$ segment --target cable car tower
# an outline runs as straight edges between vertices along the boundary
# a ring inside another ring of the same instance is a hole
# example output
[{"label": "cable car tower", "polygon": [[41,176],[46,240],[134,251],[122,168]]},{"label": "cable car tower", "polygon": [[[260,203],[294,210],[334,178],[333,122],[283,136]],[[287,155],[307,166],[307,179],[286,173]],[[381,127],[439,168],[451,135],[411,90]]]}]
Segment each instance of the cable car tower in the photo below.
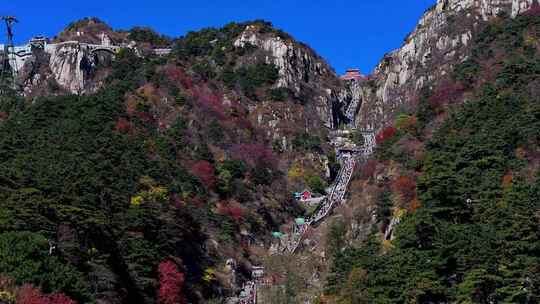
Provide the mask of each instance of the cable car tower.
[{"label": "cable car tower", "polygon": [[[1,20],[5,23],[7,31],[7,42],[4,46],[2,68],[0,72],[0,85],[6,85],[13,88],[15,87],[15,82],[17,70],[16,64],[15,51],[13,40],[13,28],[15,23],[18,23],[18,21],[15,17],[11,16],[2,16]],[[0,90],[4,90],[1,87]]]}]

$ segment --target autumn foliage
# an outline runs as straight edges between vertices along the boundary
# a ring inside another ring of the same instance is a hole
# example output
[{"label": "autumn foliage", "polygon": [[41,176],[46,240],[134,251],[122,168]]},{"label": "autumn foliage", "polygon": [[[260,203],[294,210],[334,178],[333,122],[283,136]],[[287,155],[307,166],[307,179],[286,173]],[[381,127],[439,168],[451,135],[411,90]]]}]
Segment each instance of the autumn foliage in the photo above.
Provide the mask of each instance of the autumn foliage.
[{"label": "autumn foliage", "polygon": [[366,180],[372,177],[374,174],[376,170],[377,165],[377,161],[373,159],[371,159],[366,162],[365,162],[361,168],[361,178],[365,180]]},{"label": "autumn foliage", "polygon": [[124,133],[130,133],[133,127],[131,123],[128,120],[124,118],[119,118],[116,123],[115,128],[115,130]]},{"label": "autumn foliage", "polygon": [[417,119],[415,116],[411,115],[400,115],[397,119],[395,125],[398,130],[400,130],[413,131],[417,123]]},{"label": "autumn foliage", "polygon": [[225,111],[223,103],[223,96],[221,93],[217,93],[204,86],[196,87],[192,89],[193,96],[199,105],[199,109],[203,111],[204,114],[208,114],[220,120],[225,120]]},{"label": "autumn foliage", "polygon": [[56,293],[48,295],[45,295],[38,289],[29,284],[25,284],[17,291],[16,302],[18,304],[76,304],[76,302],[65,295],[60,293]]},{"label": "autumn foliage", "polygon": [[509,189],[512,184],[513,180],[513,176],[511,172],[505,174],[502,179],[502,185],[503,189]]},{"label": "autumn foliage", "polygon": [[377,134],[375,139],[377,144],[380,144],[387,140],[392,138],[396,135],[397,131],[393,126],[389,126],[385,128]]},{"label": "autumn foliage", "polygon": [[540,5],[537,1],[533,1],[533,3],[530,9],[522,14],[525,16],[538,17],[540,17]]},{"label": "autumn foliage", "polygon": [[412,213],[413,213],[421,207],[422,205],[418,198],[416,197],[410,202],[409,206],[408,211]]},{"label": "autumn foliage", "polygon": [[159,264],[158,268],[160,285],[158,293],[158,303],[163,304],[183,304],[187,302],[183,294],[182,289],[185,279],[184,275],[172,261],[164,261]]},{"label": "autumn foliage", "polygon": [[165,74],[169,79],[175,83],[180,84],[183,88],[188,89],[192,88],[193,87],[193,83],[192,79],[188,76],[182,68],[173,66],[168,66],[164,71]]},{"label": "autumn foliage", "polygon": [[441,82],[436,88],[432,94],[428,99],[428,101],[433,109],[437,112],[442,112],[444,104],[450,104],[459,101],[465,90],[464,84],[453,82],[447,80]]},{"label": "autumn foliage", "polygon": [[203,184],[207,189],[211,189],[215,186],[216,180],[214,168],[210,162],[202,160],[197,162],[191,167],[190,173],[199,178]]},{"label": "autumn foliage", "polygon": [[235,202],[232,202],[228,203],[220,203],[218,206],[218,213],[219,213],[223,215],[227,215],[234,219],[237,222],[242,220],[245,212],[244,209],[239,203]]},{"label": "autumn foliage", "polygon": [[399,195],[402,200],[402,201],[407,203],[412,201],[416,196],[416,182],[411,178],[407,176],[400,176],[399,178],[395,180],[392,184],[392,189]]},{"label": "autumn foliage", "polygon": [[232,149],[232,155],[234,159],[242,160],[246,163],[251,166],[255,166],[256,163],[260,162],[272,167],[275,165],[277,160],[272,152],[272,150],[260,144],[237,144]]}]

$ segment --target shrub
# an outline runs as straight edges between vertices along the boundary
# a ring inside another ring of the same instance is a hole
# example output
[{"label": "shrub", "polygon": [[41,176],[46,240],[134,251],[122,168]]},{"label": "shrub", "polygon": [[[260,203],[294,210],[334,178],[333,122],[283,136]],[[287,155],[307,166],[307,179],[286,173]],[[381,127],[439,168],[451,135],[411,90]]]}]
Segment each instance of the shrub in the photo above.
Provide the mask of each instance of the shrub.
[{"label": "shrub", "polygon": [[17,284],[30,283],[41,286],[46,291],[60,291],[65,292],[81,300],[88,300],[88,295],[87,284],[83,280],[83,274],[70,264],[61,260],[56,256],[49,255],[47,239],[40,234],[28,232],[5,232],[0,235],[0,267],[2,274],[14,279]]},{"label": "shrub", "polygon": [[531,8],[523,13],[522,14],[523,16],[530,17],[539,17],[540,15],[540,3],[536,2],[538,1],[533,1],[532,4]]},{"label": "shrub", "polygon": [[163,304],[183,304],[187,302],[182,291],[182,289],[185,279],[184,275],[172,261],[164,261],[159,264],[158,268],[159,276],[159,280],[158,303]]},{"label": "shrub", "polygon": [[361,131],[359,130],[354,130],[351,135],[350,137],[353,142],[357,145],[359,146],[363,146],[365,144],[365,140],[363,135]]},{"label": "shrub", "polygon": [[272,101],[283,101],[287,99],[289,95],[288,89],[284,88],[273,88],[268,90],[267,94]]},{"label": "shrub", "polygon": [[135,27],[130,30],[128,35],[128,39],[138,42],[148,43],[154,46],[167,46],[171,44],[171,40],[165,36],[159,34],[150,28],[144,27]]},{"label": "shrub", "polygon": [[304,133],[297,134],[293,139],[292,143],[294,148],[298,150],[313,150],[320,149],[321,144],[322,142],[319,136],[315,135],[312,135],[308,133],[304,132]]},{"label": "shrub", "polygon": [[231,193],[232,189],[232,175],[228,170],[220,168],[218,168],[217,189],[219,193],[225,196],[229,195]]},{"label": "shrub", "polygon": [[223,161],[220,165],[220,170],[226,170],[231,173],[232,177],[235,178],[243,178],[245,173],[247,170],[246,164],[242,161],[233,159],[234,160],[227,160]]},{"label": "shrub", "polygon": [[407,176],[400,176],[399,178],[392,183],[392,189],[399,194],[399,195],[402,200],[402,201],[407,203],[413,200],[416,196],[416,182],[411,178]]},{"label": "shrub", "polygon": [[376,170],[377,165],[377,161],[373,159],[369,159],[368,161],[364,163],[360,170],[362,179],[366,180],[372,177],[374,174]]},{"label": "shrub", "polygon": [[241,161],[253,167],[258,163],[262,165],[263,164],[270,168],[274,168],[277,163],[277,161],[271,149],[268,148],[260,144],[237,144],[231,148],[231,155],[233,159]]},{"label": "shrub", "polygon": [[192,79],[188,76],[182,68],[174,66],[167,66],[164,71],[167,77],[176,84],[180,84],[183,88],[188,89],[194,88],[193,87],[193,83]]},{"label": "shrub", "polygon": [[312,191],[313,192],[323,194],[326,192],[325,189],[327,185],[319,176],[315,175],[311,175],[305,178],[307,184]]},{"label": "shrub", "polygon": [[198,75],[204,80],[207,80],[212,79],[216,77],[216,73],[213,66],[209,63],[207,62],[203,62],[197,64],[193,66],[193,71]]},{"label": "shrub", "polygon": [[393,126],[389,126],[385,128],[377,134],[375,140],[378,145],[392,138],[396,135],[397,131]]},{"label": "shrub", "polygon": [[56,293],[48,295],[42,294],[40,290],[36,288],[29,284],[25,284],[20,288],[18,289],[16,297],[16,303],[19,304],[75,304],[77,303],[65,295],[60,293]]},{"label": "shrub", "polygon": [[208,189],[212,189],[214,186],[216,181],[215,176],[214,168],[212,164],[210,162],[203,160],[201,160],[192,165],[190,173],[199,178],[203,185]]},{"label": "shrub", "polygon": [[417,119],[415,116],[411,115],[402,114],[397,117],[395,124],[396,129],[398,130],[402,130],[410,132],[414,131],[415,127],[417,123]]},{"label": "shrub", "polygon": [[129,133],[132,131],[133,127],[131,123],[126,119],[124,118],[119,118],[116,123],[115,128],[115,130],[124,133]]},{"label": "shrub", "polygon": [[258,63],[259,64],[252,65],[238,69],[235,73],[235,78],[237,82],[242,90],[247,96],[251,98],[255,98],[255,91],[259,88],[264,85],[272,85],[278,80],[279,76],[279,70],[274,64]]},{"label": "shrub", "polygon": [[411,213],[413,213],[421,207],[422,205],[418,198],[416,196],[410,203],[408,210]]},{"label": "shrub", "polygon": [[447,104],[451,104],[459,101],[463,94],[465,88],[463,84],[459,83],[452,82],[448,80],[443,80],[435,89],[431,95],[428,99],[428,101],[432,107],[436,112],[440,112],[443,110],[443,106]]},{"label": "shrub", "polygon": [[223,142],[224,136],[223,128],[218,121],[214,120],[213,119],[208,128],[208,134],[210,139],[215,143],[219,143]]},{"label": "shrub", "polygon": [[218,212],[223,215],[227,215],[237,222],[241,221],[243,218],[245,212],[244,209],[239,203],[235,202],[230,202],[228,203],[224,203],[219,205]]}]

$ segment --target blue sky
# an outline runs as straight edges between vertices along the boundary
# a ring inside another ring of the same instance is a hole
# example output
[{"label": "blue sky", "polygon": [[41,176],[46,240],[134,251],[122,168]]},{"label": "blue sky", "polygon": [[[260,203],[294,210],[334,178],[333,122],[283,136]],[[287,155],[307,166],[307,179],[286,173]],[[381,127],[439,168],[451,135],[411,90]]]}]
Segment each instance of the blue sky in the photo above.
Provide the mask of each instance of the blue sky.
[{"label": "blue sky", "polygon": [[[409,0],[405,1],[389,0],[243,0],[130,0],[93,0],[89,1],[67,0],[17,0],[13,1],[1,0],[0,15],[16,15],[20,21],[15,30],[16,42],[22,43],[32,36],[40,34],[53,36],[64,28],[69,22],[88,16],[95,16],[103,20],[116,29],[128,29],[136,25],[151,27],[160,32],[172,36],[180,36],[189,31],[211,26],[220,26],[232,21],[243,21],[257,19],[265,19],[309,45],[322,56],[340,73],[349,67],[356,67],[367,73],[371,72],[383,55],[401,45],[405,37],[414,27],[420,17],[427,8],[434,4],[436,0]],[[6,30],[2,28],[0,38],[4,43]]]}]

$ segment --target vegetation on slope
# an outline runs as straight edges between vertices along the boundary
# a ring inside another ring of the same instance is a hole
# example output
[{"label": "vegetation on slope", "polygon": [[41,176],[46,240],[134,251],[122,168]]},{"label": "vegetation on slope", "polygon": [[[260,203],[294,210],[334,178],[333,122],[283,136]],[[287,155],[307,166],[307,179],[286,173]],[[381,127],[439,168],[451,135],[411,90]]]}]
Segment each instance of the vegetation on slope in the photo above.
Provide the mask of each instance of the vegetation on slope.
[{"label": "vegetation on slope", "polygon": [[[456,68],[455,78],[442,83],[423,97],[416,115],[418,122],[413,131],[403,131],[399,123],[384,130],[378,137],[379,147],[377,153],[379,166],[394,166],[396,179],[388,181],[378,180],[380,191],[378,219],[382,231],[387,230],[390,217],[401,217],[401,222],[394,230],[394,240],[382,240],[377,228],[362,246],[348,248],[335,254],[332,273],[326,290],[340,303],[536,303],[540,300],[540,187],[538,153],[540,149],[540,105],[539,101],[540,49],[537,42],[540,31],[540,19],[537,14],[526,14],[514,20],[502,17],[486,27],[476,40],[472,58]],[[443,117],[447,118],[431,138],[427,129]],[[372,171],[364,177],[371,179],[376,166],[368,163],[364,169]],[[414,143],[425,146],[425,153],[414,154],[420,150],[409,147]],[[470,100],[461,105],[455,103],[463,96]]]},{"label": "vegetation on slope", "polygon": [[[29,295],[45,303],[54,297],[62,297],[82,303],[92,303],[100,299],[130,303],[204,302],[213,297],[226,296],[221,287],[227,280],[223,268],[226,258],[233,257],[242,263],[238,276],[242,277],[253,256],[250,245],[255,237],[263,240],[287,218],[303,210],[292,205],[281,163],[289,157],[273,147],[272,139],[266,130],[253,124],[248,108],[260,100],[277,99],[287,105],[291,101],[285,92],[274,91],[272,87],[277,79],[277,69],[260,59],[261,54],[249,55],[253,63],[244,65],[233,63],[244,60],[247,51],[232,47],[232,40],[247,24],[232,24],[222,29],[207,29],[176,40],[175,52],[167,58],[151,56],[141,58],[128,49],[118,54],[104,88],[92,95],[42,97],[23,107],[16,96],[1,96],[0,115],[0,301],[11,303]],[[131,39],[158,46],[168,43],[168,39],[145,29],[136,28],[129,33]],[[313,175],[310,180],[314,187],[323,188],[324,182]],[[298,149],[315,146],[311,138],[309,145],[300,140]],[[261,23],[261,30],[269,30],[270,24]],[[301,130],[289,129],[299,134],[305,131],[303,121]],[[223,80],[226,71],[233,73]]]}]

